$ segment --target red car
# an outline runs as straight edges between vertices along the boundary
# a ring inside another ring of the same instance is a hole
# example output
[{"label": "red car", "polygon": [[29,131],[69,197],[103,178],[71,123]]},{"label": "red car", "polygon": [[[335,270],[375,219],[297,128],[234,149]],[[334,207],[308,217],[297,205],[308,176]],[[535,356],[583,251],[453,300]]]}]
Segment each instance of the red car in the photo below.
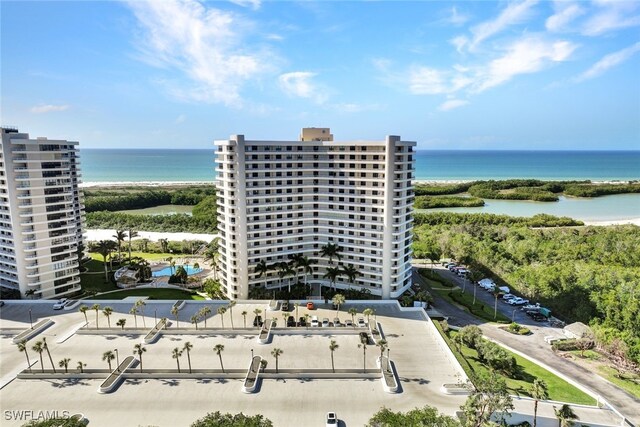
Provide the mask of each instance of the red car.
[{"label": "red car", "polygon": [[308,310],[313,310],[314,308],[314,303],[312,302],[307,302],[306,306]]}]

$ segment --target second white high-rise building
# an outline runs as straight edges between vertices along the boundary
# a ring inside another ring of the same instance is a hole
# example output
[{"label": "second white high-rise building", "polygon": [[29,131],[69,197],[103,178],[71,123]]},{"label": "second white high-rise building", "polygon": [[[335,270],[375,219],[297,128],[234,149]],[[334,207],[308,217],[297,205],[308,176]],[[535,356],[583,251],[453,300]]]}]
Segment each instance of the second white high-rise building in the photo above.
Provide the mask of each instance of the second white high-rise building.
[{"label": "second white high-rise building", "polygon": [[303,130],[299,141],[276,141],[246,140],[243,135],[236,135],[227,140],[215,141],[216,152],[220,246],[219,266],[222,286],[230,298],[247,299],[252,288],[274,289],[283,286],[283,272],[271,267],[265,273],[256,267],[263,261],[270,267],[288,261],[296,255],[305,256],[312,262],[311,273],[304,274],[309,285],[333,286],[325,274],[328,268],[335,267],[339,260],[321,256],[322,248],[329,243],[340,246],[340,261],[342,268],[353,268],[359,273],[349,281],[349,276],[339,275],[334,285],[338,288],[366,289],[384,299],[399,297],[411,284],[411,251],[413,220],[413,206],[414,142],[401,140],[399,136],[387,136],[386,140],[335,142],[328,128],[309,128]]}]

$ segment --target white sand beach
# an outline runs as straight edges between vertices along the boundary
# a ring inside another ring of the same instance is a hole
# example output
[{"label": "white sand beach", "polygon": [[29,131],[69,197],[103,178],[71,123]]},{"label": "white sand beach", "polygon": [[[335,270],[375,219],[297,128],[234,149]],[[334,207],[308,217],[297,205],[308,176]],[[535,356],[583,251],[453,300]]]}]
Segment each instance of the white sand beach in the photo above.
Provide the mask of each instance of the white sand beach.
[{"label": "white sand beach", "polygon": [[86,182],[78,184],[82,188],[109,187],[160,187],[193,186],[201,185],[206,186],[210,186],[215,185],[215,179],[210,181],[143,181],[121,182]]},{"label": "white sand beach", "polygon": [[[210,242],[218,236],[215,234],[181,233],[172,233],[156,232],[138,231],[139,236],[132,239],[132,240],[136,240],[145,238],[150,240],[156,242],[164,238],[170,241],[195,240],[201,240],[206,242]],[[112,229],[88,229],[86,231],[87,241],[112,240],[116,230]]]},{"label": "white sand beach", "polygon": [[604,226],[623,225],[630,224],[640,226],[640,218],[632,218],[630,219],[619,220],[605,221],[583,221],[585,225],[594,226]]}]

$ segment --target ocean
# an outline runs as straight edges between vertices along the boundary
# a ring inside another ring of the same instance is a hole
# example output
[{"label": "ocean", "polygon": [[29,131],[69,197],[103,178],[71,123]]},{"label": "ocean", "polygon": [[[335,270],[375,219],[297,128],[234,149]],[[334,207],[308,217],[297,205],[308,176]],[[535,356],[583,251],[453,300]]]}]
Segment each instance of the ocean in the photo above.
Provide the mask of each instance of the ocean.
[{"label": "ocean", "polygon": [[[545,180],[591,180],[598,181],[621,180],[640,180],[640,151],[487,151],[419,150],[416,155],[416,180],[447,181],[522,178],[533,178]],[[213,181],[215,177],[214,150],[130,149],[84,149],[80,148],[83,183],[134,182],[202,182]]]},{"label": "ocean", "polygon": [[[546,180],[572,180],[617,181],[640,180],[640,151],[459,151],[419,150],[416,155],[416,179],[428,181],[452,181],[527,178]],[[176,182],[213,182],[215,175],[214,150],[128,149],[80,149],[80,157],[84,184]],[[640,216],[640,194],[625,194],[589,199],[563,198],[558,202],[542,203],[523,201],[486,200],[486,206],[479,208],[450,208],[443,211],[496,213],[518,216],[530,216],[541,213],[570,217],[586,221],[615,221],[638,220]]]}]

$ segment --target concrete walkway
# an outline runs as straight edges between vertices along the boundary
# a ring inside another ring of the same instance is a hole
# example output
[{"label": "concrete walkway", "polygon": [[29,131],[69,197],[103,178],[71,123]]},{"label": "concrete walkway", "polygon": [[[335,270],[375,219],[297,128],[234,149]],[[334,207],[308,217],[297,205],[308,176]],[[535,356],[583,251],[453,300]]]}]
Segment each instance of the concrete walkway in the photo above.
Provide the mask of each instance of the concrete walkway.
[{"label": "concrete walkway", "polygon": [[[601,396],[635,425],[640,425],[640,400],[614,385],[603,378],[572,362],[557,355],[544,340],[544,336],[548,335],[557,334],[557,329],[546,326],[528,324],[534,335],[528,336],[518,336],[499,329],[496,324],[488,323],[455,306],[434,293],[434,307],[448,318],[449,325],[464,326],[470,324],[478,325],[486,336],[521,352],[528,354],[530,358],[542,361],[562,374],[571,378]],[[451,280],[462,286],[462,280],[447,270],[436,269],[436,271]],[[415,282],[425,284],[424,280],[414,269],[413,278]],[[510,307],[501,307],[502,303],[499,303],[499,309],[514,309]],[[467,284],[467,291],[473,291],[472,285]],[[481,295],[484,291],[477,290],[477,296]],[[512,313],[505,313],[509,318]]]}]

